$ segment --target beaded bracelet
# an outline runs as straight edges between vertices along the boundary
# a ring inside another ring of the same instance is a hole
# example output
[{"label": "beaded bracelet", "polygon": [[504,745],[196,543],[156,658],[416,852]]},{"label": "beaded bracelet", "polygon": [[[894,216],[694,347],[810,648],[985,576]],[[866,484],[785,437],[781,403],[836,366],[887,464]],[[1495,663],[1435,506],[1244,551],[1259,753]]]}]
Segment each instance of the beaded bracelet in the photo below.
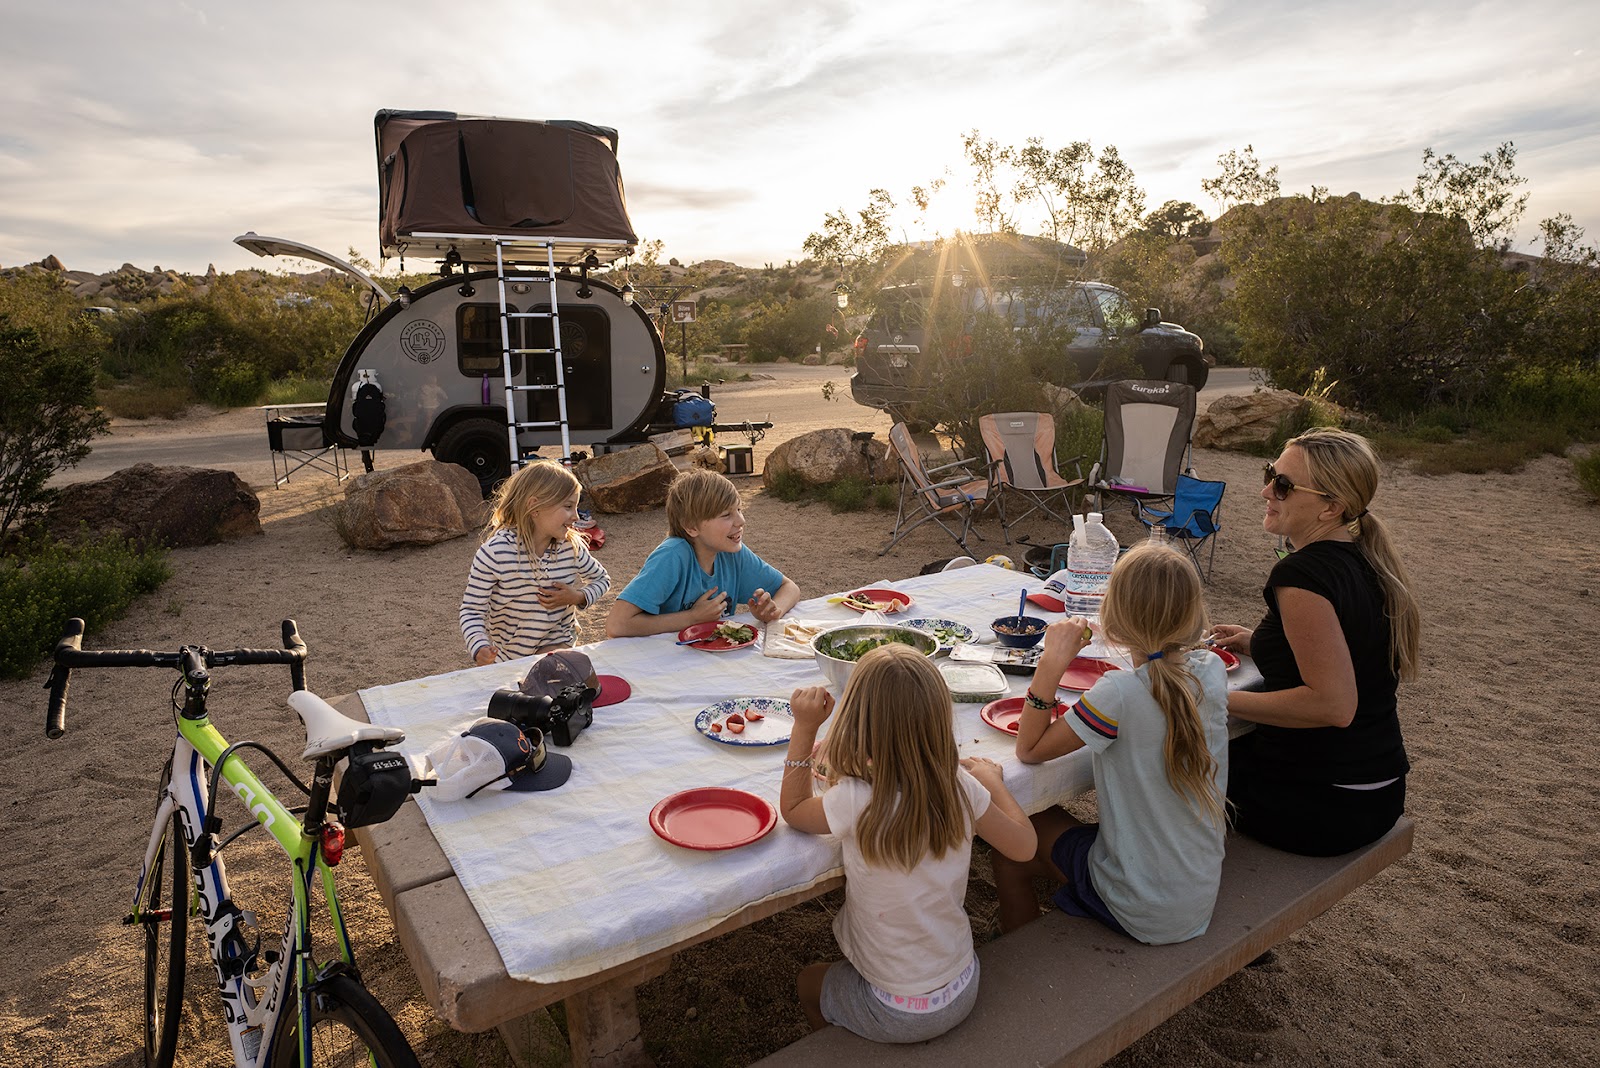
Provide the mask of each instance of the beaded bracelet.
[{"label": "beaded bracelet", "polygon": [[785,768],[803,768],[810,767],[811,763],[810,759],[793,760],[785,759],[783,763]]},{"label": "beaded bracelet", "polygon": [[1056,703],[1038,697],[1030,690],[1026,693],[1025,700],[1025,704],[1029,707],[1045,711],[1051,711],[1056,707]]}]

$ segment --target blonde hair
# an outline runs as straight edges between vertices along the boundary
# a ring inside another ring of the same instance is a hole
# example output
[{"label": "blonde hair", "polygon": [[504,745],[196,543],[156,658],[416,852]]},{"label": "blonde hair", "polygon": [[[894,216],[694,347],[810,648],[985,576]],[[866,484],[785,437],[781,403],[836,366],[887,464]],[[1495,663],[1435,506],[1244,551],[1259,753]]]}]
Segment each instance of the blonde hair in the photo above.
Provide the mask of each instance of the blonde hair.
[{"label": "blonde hair", "polygon": [[1129,550],[1113,569],[1102,608],[1102,622],[1107,639],[1143,653],[1160,655],[1148,661],[1147,673],[1151,695],[1164,714],[1167,726],[1164,759],[1167,779],[1173,790],[1185,799],[1191,809],[1218,827],[1224,821],[1224,800],[1216,782],[1217,764],[1209,748],[1198,705],[1199,683],[1188,666],[1186,653],[1198,643],[1207,626],[1200,581],[1193,565],[1182,553],[1161,544],[1143,543]]},{"label": "blonde hair", "polygon": [[[498,486],[493,497],[493,510],[486,529],[490,535],[508,527],[515,532],[523,549],[533,556],[542,554],[547,546],[534,546],[535,528],[533,516],[536,511],[562,503],[581,491],[581,483],[567,468],[554,461],[541,460],[526,464]],[[565,539],[576,548],[584,544],[581,535],[569,527]]]},{"label": "blonde hair", "polygon": [[666,513],[671,535],[690,541],[687,528],[696,527],[738,505],[740,501],[737,487],[721,474],[706,470],[696,470],[681,474],[669,486],[666,503]]},{"label": "blonde hair", "polygon": [[871,783],[871,797],[858,822],[856,834],[863,858],[869,863],[911,871],[928,853],[939,858],[968,839],[973,818],[970,802],[958,780],[959,759],[952,727],[953,712],[949,689],[927,657],[903,644],[888,644],[864,654],[846,686],[834,724],[827,737],[825,755],[830,783],[846,775]]},{"label": "blonde hair", "polygon": [[1409,578],[1385,523],[1368,509],[1379,484],[1380,464],[1367,439],[1357,434],[1337,428],[1313,428],[1286,443],[1285,447],[1298,447],[1304,454],[1311,479],[1343,510],[1343,522],[1379,578],[1390,628],[1390,665],[1399,679],[1408,680],[1416,677],[1420,640],[1420,608],[1409,588]]}]

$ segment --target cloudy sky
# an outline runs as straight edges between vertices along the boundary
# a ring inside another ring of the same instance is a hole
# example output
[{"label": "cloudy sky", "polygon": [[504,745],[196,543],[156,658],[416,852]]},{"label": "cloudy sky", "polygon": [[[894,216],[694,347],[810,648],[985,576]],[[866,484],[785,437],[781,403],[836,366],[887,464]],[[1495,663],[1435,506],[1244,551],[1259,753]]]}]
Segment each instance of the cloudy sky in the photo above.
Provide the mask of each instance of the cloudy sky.
[{"label": "cloudy sky", "polygon": [[[1375,198],[1410,185],[1425,147],[1471,159],[1510,139],[1532,193],[1521,248],[1540,218],[1567,211],[1600,242],[1600,4],[1590,0],[1414,0],[1402,5],[1376,0],[1062,0],[974,3],[886,0],[869,3],[720,2],[339,2],[208,3],[0,0],[0,266],[59,256],[69,268],[104,271],[125,262],[197,272],[263,264],[230,240],[248,230],[375,258],[377,195],[371,119],[378,108],[435,109],[523,118],[575,118],[617,128],[633,226],[684,262],[717,257],[751,265],[795,259],[828,210],[860,208],[874,186],[899,196],[961,163],[960,134],[973,128],[1003,144],[1115,144],[1154,205],[1185,198],[1214,213],[1198,182],[1217,173],[1217,156],[1250,143],[1263,163],[1278,165],[1284,192],[1307,192],[1313,184]],[[937,209],[944,226],[969,220],[954,194]]]}]

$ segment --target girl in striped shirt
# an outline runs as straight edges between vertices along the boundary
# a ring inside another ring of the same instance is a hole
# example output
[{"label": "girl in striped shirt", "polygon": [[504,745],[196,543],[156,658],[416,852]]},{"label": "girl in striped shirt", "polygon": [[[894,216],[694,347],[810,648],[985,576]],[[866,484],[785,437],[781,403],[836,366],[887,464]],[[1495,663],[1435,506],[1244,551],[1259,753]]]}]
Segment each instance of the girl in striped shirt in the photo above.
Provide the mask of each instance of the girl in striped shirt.
[{"label": "girl in striped shirt", "polygon": [[577,609],[595,604],[609,590],[610,580],[606,570],[589,552],[580,534],[574,529],[581,486],[567,468],[551,461],[535,461],[518,470],[497,489],[487,538],[474,557],[458,616],[469,653],[478,666],[575,645]]}]

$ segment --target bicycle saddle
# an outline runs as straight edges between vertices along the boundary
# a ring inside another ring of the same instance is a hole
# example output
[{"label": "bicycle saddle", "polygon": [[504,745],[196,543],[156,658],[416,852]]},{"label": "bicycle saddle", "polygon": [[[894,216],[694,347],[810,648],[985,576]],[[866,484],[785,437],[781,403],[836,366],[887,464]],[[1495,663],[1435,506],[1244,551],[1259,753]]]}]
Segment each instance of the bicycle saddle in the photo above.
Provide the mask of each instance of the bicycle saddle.
[{"label": "bicycle saddle", "polygon": [[344,715],[317,695],[306,690],[292,692],[288,699],[289,706],[298,713],[306,728],[307,744],[302,756],[306,760],[339,752],[360,741],[397,742],[404,740],[404,730],[382,726],[356,720]]}]

